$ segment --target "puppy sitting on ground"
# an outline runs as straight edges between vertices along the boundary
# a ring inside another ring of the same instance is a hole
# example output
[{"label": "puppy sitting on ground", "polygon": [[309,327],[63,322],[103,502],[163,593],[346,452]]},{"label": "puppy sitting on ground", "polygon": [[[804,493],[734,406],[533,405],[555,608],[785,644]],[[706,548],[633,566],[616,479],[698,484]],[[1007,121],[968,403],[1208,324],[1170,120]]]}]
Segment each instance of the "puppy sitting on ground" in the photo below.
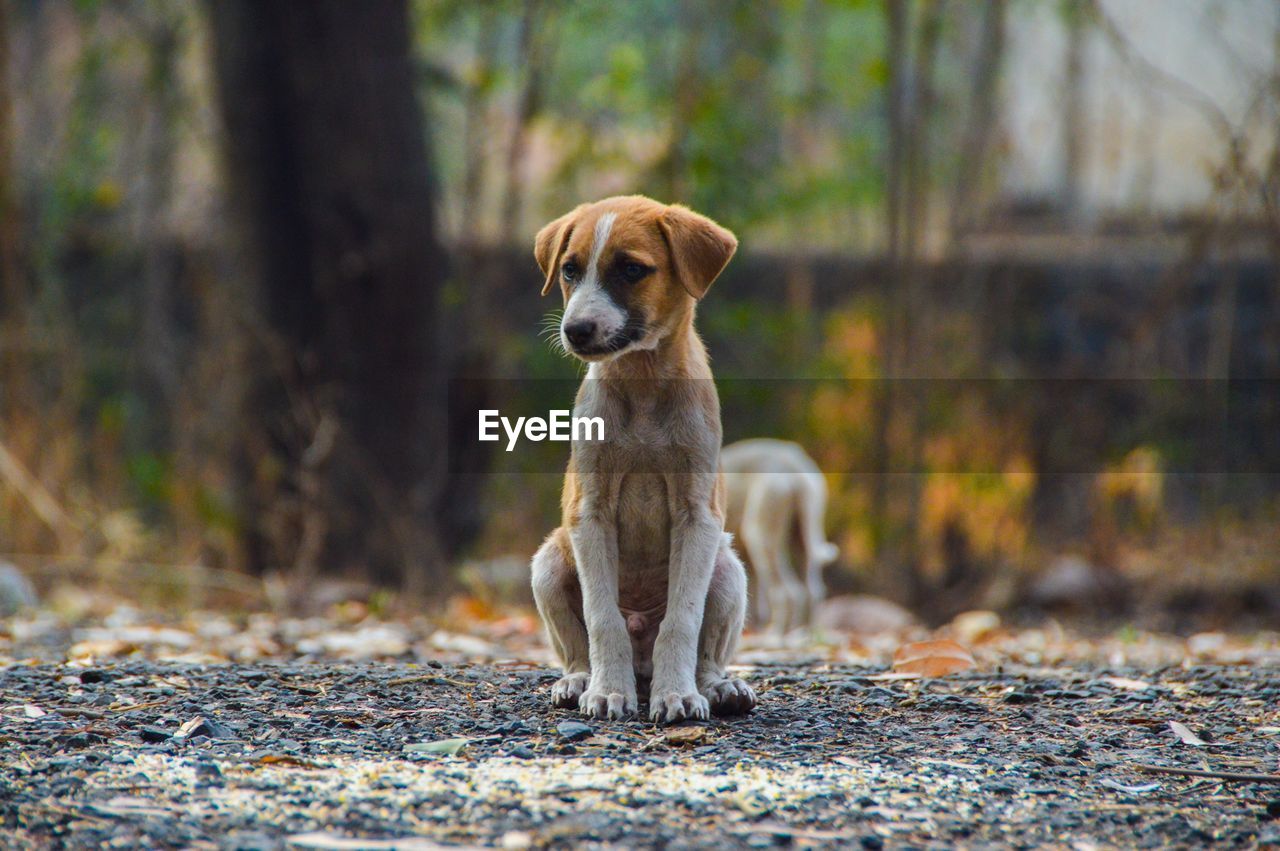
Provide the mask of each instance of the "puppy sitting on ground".
[{"label": "puppy sitting on ground", "polygon": [[[838,557],[838,548],[827,540],[823,529],[828,495],[827,484],[817,465],[797,443],[772,439],[751,439],[734,443],[722,449],[721,462],[727,489],[727,526],[747,558],[756,579],[755,599],[758,622],[781,634],[798,627],[813,626],[817,611],[826,594],[821,570]],[[799,578],[790,558],[795,543],[798,547],[804,579]]]},{"label": "puppy sitting on ground", "polygon": [[737,240],[728,230],[686,208],[631,195],[583,205],[545,226],[535,238],[535,256],[545,277],[544,296],[558,282],[567,301],[560,328],[563,347],[590,365],[576,400],[574,415],[604,418],[604,441],[574,443],[563,489],[563,525],[552,533],[532,559],[532,582],[536,603],[565,675],[551,689],[554,702],[598,718],[623,718],[638,711],[637,695],[649,691],[649,716],[659,722],[746,712],[756,705],[753,690],[726,671],[742,631],[746,605],[746,575],[724,531],[724,493],[718,462],[722,436],[718,398],[703,344],[692,327],[695,307],[736,251]]}]

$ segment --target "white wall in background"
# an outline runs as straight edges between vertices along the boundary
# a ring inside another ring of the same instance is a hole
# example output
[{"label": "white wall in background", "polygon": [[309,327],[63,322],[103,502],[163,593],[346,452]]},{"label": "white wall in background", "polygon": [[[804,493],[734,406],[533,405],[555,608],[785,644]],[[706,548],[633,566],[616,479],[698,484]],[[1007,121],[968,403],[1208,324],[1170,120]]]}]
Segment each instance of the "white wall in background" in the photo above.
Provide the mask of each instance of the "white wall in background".
[{"label": "white wall in background", "polygon": [[[1168,213],[1200,207],[1211,193],[1210,167],[1224,157],[1223,132],[1195,101],[1212,104],[1234,127],[1242,127],[1250,101],[1280,61],[1280,4],[1273,0],[1100,0],[1101,7],[1132,47],[1132,52],[1163,71],[1167,78],[1123,57],[1109,38],[1094,28],[1085,39],[1084,84],[1085,145],[1079,192],[1081,214],[1086,218],[1123,209]],[[1033,3],[1010,2],[1007,61],[1003,85],[1005,160],[1003,179],[1006,196],[1061,198],[1063,150],[1063,97],[1066,61],[1066,29],[1058,0],[1037,0]],[[1259,112],[1247,129],[1257,158],[1280,127],[1272,93],[1270,111]]]}]

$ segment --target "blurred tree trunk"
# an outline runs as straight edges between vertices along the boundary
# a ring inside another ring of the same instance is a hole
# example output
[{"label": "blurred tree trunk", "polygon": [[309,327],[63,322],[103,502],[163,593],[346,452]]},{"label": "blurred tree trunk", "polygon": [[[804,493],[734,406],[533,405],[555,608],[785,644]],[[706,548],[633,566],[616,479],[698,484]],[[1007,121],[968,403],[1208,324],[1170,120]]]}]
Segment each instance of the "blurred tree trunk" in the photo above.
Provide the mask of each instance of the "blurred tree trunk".
[{"label": "blurred tree trunk", "polygon": [[912,603],[917,607],[936,604],[923,571],[919,523],[925,473],[922,466],[924,415],[934,364],[928,350],[932,337],[930,300],[922,247],[930,220],[930,130],[935,106],[934,75],[944,20],[945,0],[923,0],[905,136],[902,234],[897,292],[903,350],[900,362],[907,381],[903,396],[907,442],[905,464],[908,475],[908,495],[901,560]]},{"label": "blurred tree trunk", "polygon": [[[477,537],[483,529],[482,503],[486,477],[479,472],[490,469],[491,459],[490,445],[472,439],[472,412],[496,407],[493,397],[493,357],[496,330],[485,312],[488,302],[478,298],[463,298],[444,308],[443,350],[453,353],[447,427],[449,456],[452,462],[446,498],[441,500],[438,513],[447,551],[454,552]],[[486,143],[492,131],[488,112],[497,77],[497,64],[504,33],[501,8],[484,3],[477,10],[474,63],[464,94],[464,155],[459,236],[461,248],[455,259],[456,278],[477,289],[493,293],[502,281],[497,256],[485,243]],[[503,232],[501,240],[511,240],[514,234]]]},{"label": "blurred tree trunk", "polygon": [[973,82],[969,102],[969,109],[961,142],[962,151],[949,214],[952,240],[961,238],[978,223],[978,212],[974,209],[990,155],[991,143],[997,124],[997,91],[1005,53],[1007,0],[986,0],[981,25],[981,30],[972,73]]},{"label": "blurred tree trunk", "polygon": [[495,80],[495,57],[498,53],[502,29],[498,24],[498,8],[485,4],[479,9],[473,70],[467,81],[463,99],[464,121],[463,135],[465,144],[460,209],[460,243],[469,248],[479,244],[482,229],[486,141],[490,133],[487,111]]},{"label": "blurred tree trunk", "polygon": [[178,297],[175,291],[181,257],[172,234],[168,213],[175,172],[177,133],[182,105],[179,80],[180,22],[167,7],[158,6],[154,18],[147,18],[147,87],[149,95],[143,131],[146,142],[146,171],[142,181],[140,219],[144,230],[142,284],[140,290],[141,338],[137,353],[145,401],[155,409],[146,419],[168,440],[166,418],[173,418],[173,407],[182,382],[182,353],[175,327]]},{"label": "blurred tree trunk", "polygon": [[[32,292],[23,241],[24,229],[17,185],[17,166],[14,153],[13,98],[10,75],[12,27],[10,4],[0,0],[0,516],[14,514],[17,507],[22,505],[38,521],[33,536],[16,535],[7,542],[19,550],[24,546],[42,550],[50,547],[62,553],[75,552],[81,541],[78,527],[26,462],[39,457],[48,439],[48,418],[35,413],[36,387],[31,378],[30,319]],[[44,537],[45,529],[53,538]]]},{"label": "blurred tree trunk", "polygon": [[521,16],[518,41],[518,62],[524,78],[516,100],[507,152],[506,173],[506,185],[503,197],[499,237],[504,242],[513,241],[521,216],[525,191],[525,163],[529,124],[541,109],[543,90],[549,49],[541,32],[542,4],[537,0],[525,0],[523,12]]},{"label": "blurred tree trunk", "polygon": [[[26,373],[22,359],[26,338],[27,289],[20,252],[20,234],[13,154],[12,100],[9,75],[10,61],[10,24],[8,3],[0,1],[0,510],[12,510],[14,497],[23,494],[22,484],[31,478],[6,444],[12,419],[19,408],[27,402]],[[38,515],[44,518],[37,502],[30,502]]]},{"label": "blurred tree trunk", "polygon": [[1086,10],[1067,2],[1063,7],[1067,38],[1062,99],[1062,157],[1059,193],[1069,225],[1077,222],[1081,214],[1081,184],[1085,153],[1084,144],[1087,137],[1085,98],[1085,49],[1087,30]]},{"label": "blurred tree trunk", "polygon": [[[946,13],[946,0],[921,0],[918,21],[914,21],[911,0],[886,0],[887,38],[886,42],[888,142],[886,165],[887,261],[882,295],[885,314],[884,377],[874,425],[874,489],[872,495],[873,527],[877,530],[879,567],[883,582],[895,596],[917,607],[934,605],[934,591],[923,572],[919,524],[924,476],[922,467],[924,416],[929,379],[936,365],[930,356],[931,317],[929,283],[923,258],[931,207],[930,164],[931,160],[930,135],[936,97],[934,77]],[[905,503],[897,513],[891,484],[897,480],[906,484]],[[896,454],[906,477],[890,475]]]},{"label": "blurred tree trunk", "polygon": [[442,591],[447,579],[434,515],[442,470],[444,388],[436,330],[437,294],[447,272],[437,234],[424,118],[417,96],[406,0],[316,0],[300,4],[281,0],[208,0],[232,198],[243,232],[252,288],[249,311],[261,357],[245,415],[243,514],[249,561],[255,568],[288,567],[303,581],[316,572],[342,570],[385,582],[400,581],[409,592]]},{"label": "blurred tree trunk", "polygon": [[678,30],[678,43],[668,147],[657,166],[658,184],[664,188],[665,196],[658,199],[668,202],[689,201],[689,152],[693,121],[702,95],[703,80],[700,72],[698,52],[701,41],[699,30],[701,19],[698,5],[688,0],[679,0],[676,5],[676,13],[681,25]]},{"label": "blurred tree trunk", "polygon": [[0,1],[0,394],[0,398],[8,400],[15,394],[22,375],[18,362],[24,336],[27,293],[20,251],[20,231],[13,151],[12,101],[9,76],[10,56],[10,25],[8,4]]},{"label": "blurred tree trunk", "polygon": [[887,25],[885,58],[887,73],[886,93],[887,145],[885,164],[886,264],[881,283],[881,303],[884,313],[881,347],[881,371],[873,424],[871,518],[873,552],[881,575],[892,574],[892,565],[886,564],[889,533],[889,488],[892,451],[890,436],[895,399],[894,386],[898,365],[897,348],[900,328],[897,310],[897,287],[902,249],[902,215],[906,161],[906,129],[909,90],[906,70],[909,14],[908,0],[884,0]]}]

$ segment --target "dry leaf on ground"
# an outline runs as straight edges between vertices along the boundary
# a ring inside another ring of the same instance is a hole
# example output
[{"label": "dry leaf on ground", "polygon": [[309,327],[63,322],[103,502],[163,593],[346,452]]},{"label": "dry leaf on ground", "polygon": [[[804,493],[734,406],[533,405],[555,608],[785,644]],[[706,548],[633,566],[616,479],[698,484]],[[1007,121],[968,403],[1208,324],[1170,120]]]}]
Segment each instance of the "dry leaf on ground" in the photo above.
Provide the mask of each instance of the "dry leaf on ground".
[{"label": "dry leaf on ground", "polygon": [[178,739],[182,739],[191,735],[194,730],[198,729],[201,725],[205,723],[205,719],[201,716],[196,716],[183,723],[174,734],[174,738]]},{"label": "dry leaf on ground", "polygon": [[645,742],[641,749],[647,750],[664,745],[668,747],[682,747],[705,744],[713,740],[710,729],[702,726],[670,727]]},{"label": "dry leaf on ground", "polygon": [[1186,726],[1177,721],[1169,721],[1169,727],[1182,743],[1194,746],[1205,746],[1209,743],[1199,737]]},{"label": "dry leaf on ground", "polygon": [[450,738],[431,742],[407,744],[403,749],[405,753],[430,753],[450,755],[456,755],[471,741],[466,738]]},{"label": "dry leaf on ground", "polygon": [[681,745],[702,744],[710,738],[708,728],[699,726],[689,726],[687,727],[676,727],[664,731],[663,737],[668,744]]},{"label": "dry leaf on ground", "polygon": [[976,643],[996,633],[1002,626],[1001,618],[996,612],[984,610],[976,610],[962,613],[954,618],[950,625],[952,632],[958,640],[970,644]]},{"label": "dry leaf on ground", "polygon": [[1102,786],[1119,791],[1131,794],[1143,794],[1155,791],[1160,789],[1160,784],[1155,782],[1151,783],[1135,785],[1121,783],[1109,778],[1103,778],[1097,782]]},{"label": "dry leaf on ground", "polygon": [[1142,691],[1151,688],[1151,684],[1146,681],[1122,677],[1104,677],[1101,681],[1110,685],[1115,688],[1130,691]]},{"label": "dry leaf on ground", "polygon": [[276,753],[269,753],[258,757],[255,761],[260,765],[279,765],[292,766],[313,769],[321,767],[317,763],[290,754]]},{"label": "dry leaf on ground", "polygon": [[976,662],[973,656],[966,648],[954,641],[940,639],[913,643],[903,645],[894,655],[893,670],[898,673],[916,674],[926,677],[939,677],[975,668]]},{"label": "dry leaf on ground", "polygon": [[287,836],[287,846],[293,848],[316,849],[323,851],[443,851],[448,848],[452,851],[481,847],[474,845],[445,845],[423,837],[368,838],[364,837],[358,838],[348,837],[334,833],[320,831]]},{"label": "dry leaf on ground", "polygon": [[160,818],[169,815],[168,811],[151,798],[128,796],[116,796],[104,802],[89,803],[87,809],[96,814],[113,818]]}]

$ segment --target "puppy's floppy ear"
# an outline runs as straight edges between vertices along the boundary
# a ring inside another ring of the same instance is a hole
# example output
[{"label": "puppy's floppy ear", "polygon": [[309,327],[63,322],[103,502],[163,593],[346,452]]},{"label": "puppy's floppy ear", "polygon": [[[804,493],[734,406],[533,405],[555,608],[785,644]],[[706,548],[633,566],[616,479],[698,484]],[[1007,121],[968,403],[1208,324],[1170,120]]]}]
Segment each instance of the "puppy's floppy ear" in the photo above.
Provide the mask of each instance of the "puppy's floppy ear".
[{"label": "puppy's floppy ear", "polygon": [[562,254],[568,242],[580,213],[586,204],[578,206],[572,211],[550,222],[540,229],[535,238],[534,255],[545,277],[545,282],[540,295],[546,296],[554,285]]},{"label": "puppy's floppy ear", "polygon": [[696,299],[701,299],[735,253],[738,243],[734,234],[710,219],[680,205],[671,205],[656,221],[667,244],[675,271],[685,289]]}]

